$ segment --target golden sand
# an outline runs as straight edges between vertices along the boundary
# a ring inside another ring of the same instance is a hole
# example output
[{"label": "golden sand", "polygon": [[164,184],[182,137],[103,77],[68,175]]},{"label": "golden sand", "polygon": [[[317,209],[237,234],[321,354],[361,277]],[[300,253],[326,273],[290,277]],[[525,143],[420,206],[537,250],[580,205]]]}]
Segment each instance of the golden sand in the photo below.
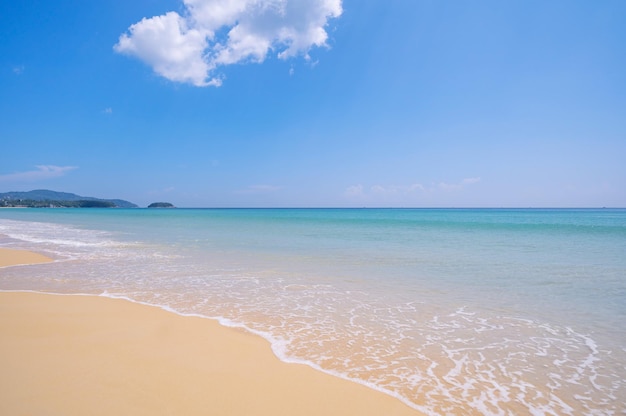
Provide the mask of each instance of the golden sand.
[{"label": "golden sand", "polygon": [[24,250],[20,250],[4,248],[0,248],[0,267],[32,264],[52,262],[53,260],[41,254],[28,251]]},{"label": "golden sand", "polygon": [[0,415],[272,415],[416,415],[420,414],[396,399],[361,385],[331,376],[302,365],[284,363],[276,358],[265,340],[246,332],[221,326],[213,320],[181,316],[156,308],[121,300],[90,296],[62,296],[30,293],[0,292]]}]

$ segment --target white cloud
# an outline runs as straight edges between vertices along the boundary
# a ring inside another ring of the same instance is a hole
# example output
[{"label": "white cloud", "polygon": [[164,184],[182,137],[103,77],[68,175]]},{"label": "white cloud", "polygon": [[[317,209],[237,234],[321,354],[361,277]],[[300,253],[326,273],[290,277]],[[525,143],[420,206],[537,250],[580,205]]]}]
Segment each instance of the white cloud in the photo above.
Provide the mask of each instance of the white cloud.
[{"label": "white cloud", "polygon": [[20,75],[24,72],[25,68],[24,65],[20,65],[18,66],[14,66],[13,69],[14,74],[19,75]]},{"label": "white cloud", "polygon": [[49,179],[63,176],[68,172],[76,169],[79,167],[71,166],[65,166],[63,167],[51,165],[38,165],[35,170],[23,172],[19,172],[8,174],[0,175],[0,182],[28,182]]},{"label": "white cloud", "polygon": [[303,55],[308,61],[310,48],[327,46],[328,35],[326,29],[329,19],[336,18],[342,14],[342,0],[183,0],[185,9],[183,16],[175,12],[143,19],[129,28],[128,33],[122,34],[114,48],[117,52],[135,56],[150,65],[156,73],[172,81],[190,83],[196,86],[221,86],[223,77],[215,73],[218,67],[240,63],[253,62],[262,63],[271,52],[281,59]]},{"label": "white cloud", "polygon": [[113,112],[112,108],[108,107],[103,110],[104,115],[105,114],[112,114]]},{"label": "white cloud", "polygon": [[206,80],[210,68],[203,55],[208,45],[205,32],[188,26],[188,21],[175,12],[170,12],[164,15],[143,19],[129,28],[129,34],[120,35],[119,41],[113,48],[118,52],[133,55],[150,65],[158,74],[173,81],[191,83],[197,86],[216,85],[220,83],[218,79]]}]

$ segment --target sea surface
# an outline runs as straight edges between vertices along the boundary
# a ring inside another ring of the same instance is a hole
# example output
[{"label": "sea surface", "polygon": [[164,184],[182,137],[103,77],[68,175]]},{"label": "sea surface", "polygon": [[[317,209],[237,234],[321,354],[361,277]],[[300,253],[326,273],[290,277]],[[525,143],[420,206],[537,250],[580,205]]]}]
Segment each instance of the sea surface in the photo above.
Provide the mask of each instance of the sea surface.
[{"label": "sea surface", "polygon": [[28,290],[69,294],[84,293],[126,298],[177,312],[217,319],[225,325],[243,327],[266,338],[282,361],[305,363],[317,369],[385,391],[428,415],[626,415],[626,209],[59,209],[1,209],[0,214],[0,247],[29,249],[49,255],[57,261],[50,264],[0,268],[0,290]]}]

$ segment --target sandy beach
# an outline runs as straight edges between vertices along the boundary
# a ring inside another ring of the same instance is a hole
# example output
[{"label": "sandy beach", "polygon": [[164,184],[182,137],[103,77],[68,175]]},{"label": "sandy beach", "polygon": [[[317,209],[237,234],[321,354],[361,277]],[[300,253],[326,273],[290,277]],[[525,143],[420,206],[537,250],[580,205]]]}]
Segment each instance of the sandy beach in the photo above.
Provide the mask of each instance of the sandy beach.
[{"label": "sandy beach", "polygon": [[[420,414],[394,398],[361,385],[331,376],[302,365],[284,363],[276,358],[265,340],[243,331],[220,326],[217,322],[206,319],[180,316],[157,308],[122,300],[91,296],[66,296],[30,293],[2,292],[0,300],[0,415],[106,415],[117,414],[150,415],[413,415]],[[0,249],[0,266],[46,261],[39,254]]]},{"label": "sandy beach", "polygon": [[4,248],[0,248],[0,267],[34,264],[52,262],[53,260],[41,254],[28,251],[24,250],[20,250]]}]

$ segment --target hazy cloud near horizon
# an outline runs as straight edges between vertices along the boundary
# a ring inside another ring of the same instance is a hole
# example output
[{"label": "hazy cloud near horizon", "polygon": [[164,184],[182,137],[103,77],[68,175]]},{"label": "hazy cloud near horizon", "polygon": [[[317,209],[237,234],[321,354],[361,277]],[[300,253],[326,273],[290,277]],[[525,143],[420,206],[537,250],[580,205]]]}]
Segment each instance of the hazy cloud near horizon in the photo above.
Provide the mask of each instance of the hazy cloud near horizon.
[{"label": "hazy cloud near horizon", "polygon": [[446,194],[453,194],[461,191],[466,188],[481,182],[481,178],[477,177],[465,178],[459,182],[454,183],[442,182],[429,184],[425,185],[421,183],[414,183],[407,185],[379,185],[365,186],[361,184],[353,185],[347,187],[344,192],[344,196],[350,201],[364,201],[377,204],[393,203],[414,205],[417,202],[424,202],[423,198],[443,197]]},{"label": "hazy cloud near horizon", "polygon": [[441,182],[436,185],[434,184],[427,186],[420,183],[413,183],[409,185],[389,185],[385,186],[377,184],[366,188],[361,184],[349,186],[345,191],[345,197],[354,198],[384,196],[406,196],[417,192],[424,193],[432,193],[436,191],[451,191],[460,190],[470,185],[476,184],[481,181],[481,177],[472,177],[470,178],[465,178],[461,181],[457,183],[451,183]]},{"label": "hazy cloud near horizon", "polygon": [[75,166],[66,166],[44,165],[37,165],[35,170],[5,174],[0,174],[0,182],[29,182],[42,180],[64,176],[66,173],[79,168]]},{"label": "hazy cloud near horizon", "polygon": [[159,16],[147,17],[129,27],[128,32],[121,35],[114,48],[116,52],[137,57],[153,68],[156,73],[172,81],[192,84],[196,86],[221,86],[224,76],[216,72],[219,67],[240,63],[262,63],[270,53],[275,53],[278,58],[285,59],[301,55],[308,60],[311,48],[327,46],[328,35],[326,29],[329,20],[342,15],[342,0],[184,0],[184,11],[182,15],[174,11]]}]

